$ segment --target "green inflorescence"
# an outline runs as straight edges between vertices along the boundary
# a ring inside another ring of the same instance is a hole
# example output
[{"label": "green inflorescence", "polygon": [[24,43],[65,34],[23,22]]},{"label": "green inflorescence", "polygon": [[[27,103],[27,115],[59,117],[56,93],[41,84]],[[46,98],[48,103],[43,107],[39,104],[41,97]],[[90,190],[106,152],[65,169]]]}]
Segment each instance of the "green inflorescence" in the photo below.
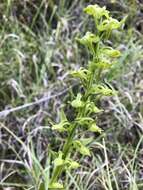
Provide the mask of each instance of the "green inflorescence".
[{"label": "green inflorescence", "polygon": [[91,152],[84,142],[90,139],[79,139],[75,138],[75,132],[77,128],[79,128],[84,131],[90,131],[96,133],[101,134],[103,130],[97,125],[95,120],[93,116],[103,111],[103,110],[97,107],[96,101],[100,99],[104,96],[113,96],[117,94],[117,93],[113,88],[109,88],[102,80],[104,74],[115,64],[115,58],[117,58],[121,55],[120,51],[116,50],[109,46],[105,45],[106,40],[110,37],[112,30],[117,29],[121,27],[125,20],[119,21],[111,17],[108,10],[104,7],[100,8],[97,4],[87,6],[83,11],[94,18],[96,30],[96,34],[89,32],[86,33],[85,36],[78,40],[78,42],[85,46],[88,50],[91,55],[91,59],[88,64],[86,68],[80,68],[79,70],[73,71],[69,74],[73,77],[79,79],[83,88],[83,92],[78,92],[74,100],[71,101],[71,105],[75,112],[75,117],[73,121],[68,121],[68,120],[63,110],[61,112],[61,119],[59,123],[52,125],[52,129],[62,133],[62,132],[67,133],[67,137],[61,151],[60,149],[54,161],[54,167],[53,172],[49,186],[49,188],[53,189],[57,189],[64,188],[63,184],[59,183],[59,179],[63,171],[74,169],[81,167],[79,163],[71,158],[72,152],[76,150],[76,151],[85,156],[91,156]]}]

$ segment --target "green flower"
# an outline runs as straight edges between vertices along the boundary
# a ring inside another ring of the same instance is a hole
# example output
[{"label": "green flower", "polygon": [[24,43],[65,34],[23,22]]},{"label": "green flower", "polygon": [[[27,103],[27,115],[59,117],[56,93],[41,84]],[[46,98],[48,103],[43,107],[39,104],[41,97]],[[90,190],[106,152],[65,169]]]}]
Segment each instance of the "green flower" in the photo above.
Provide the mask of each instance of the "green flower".
[{"label": "green flower", "polygon": [[83,145],[81,141],[77,140],[75,140],[74,142],[73,140],[73,145],[76,150],[77,148],[77,152],[78,151],[83,155],[84,155],[90,156],[91,155],[89,149],[85,146]]},{"label": "green flower", "polygon": [[125,19],[125,17],[123,20],[119,21],[118,20],[111,17],[107,18],[109,19],[104,20],[101,24],[97,25],[97,29],[102,32],[105,31],[107,31],[108,32],[113,30],[116,29],[120,28],[123,23],[124,23]]},{"label": "green flower", "polygon": [[84,102],[81,100],[82,96],[80,93],[78,93],[76,99],[71,102],[72,107],[76,108],[80,108],[84,106]]},{"label": "green flower", "polygon": [[91,123],[93,124],[89,127],[89,131],[94,132],[100,133],[100,135],[103,130],[96,125],[96,123]]},{"label": "green flower", "polygon": [[69,124],[71,123],[69,123],[63,110],[62,110],[60,114],[60,122],[57,124],[52,124],[52,129],[54,130],[58,130],[56,131],[63,132],[68,130],[64,127],[71,125]]},{"label": "green flower", "polygon": [[107,18],[109,18],[109,12],[110,11],[106,10],[106,7],[102,7],[102,8],[95,4],[96,5],[88,5],[84,10],[84,12],[92,16],[97,19],[99,19],[104,16]]}]

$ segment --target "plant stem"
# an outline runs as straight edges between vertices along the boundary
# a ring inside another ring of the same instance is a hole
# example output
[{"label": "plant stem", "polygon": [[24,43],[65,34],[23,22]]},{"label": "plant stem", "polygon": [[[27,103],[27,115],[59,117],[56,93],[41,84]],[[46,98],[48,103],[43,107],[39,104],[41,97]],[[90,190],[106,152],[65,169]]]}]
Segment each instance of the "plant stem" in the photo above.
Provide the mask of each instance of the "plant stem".
[{"label": "plant stem", "polygon": [[[68,154],[69,153],[71,149],[71,145],[73,140],[75,131],[77,127],[77,125],[78,124],[74,123],[68,136],[67,140],[64,145],[63,148],[63,157],[61,157],[65,160],[67,158]],[[54,169],[52,179],[51,177],[51,182],[50,182],[51,184],[57,182],[57,181],[63,170],[63,166],[61,165],[62,166],[58,166]],[[88,97],[89,94],[87,93],[91,90],[90,89],[92,86],[94,78],[95,70],[91,75],[89,80],[88,83],[88,87],[87,87],[84,95],[83,98],[85,102],[87,101]],[[84,107],[78,112],[77,117],[77,118],[80,117],[84,116],[84,113],[85,107]],[[98,74],[99,76],[100,74],[100,70]],[[99,79],[100,78],[96,79],[99,80]]]},{"label": "plant stem", "polygon": [[[64,145],[63,150],[63,159],[67,159],[66,158],[70,150],[70,146],[73,139],[74,134],[76,127],[76,125],[73,125],[71,132],[70,132],[66,142]],[[57,181],[58,178],[62,172],[63,168],[63,166],[57,166],[54,171],[51,181],[51,184]]]}]

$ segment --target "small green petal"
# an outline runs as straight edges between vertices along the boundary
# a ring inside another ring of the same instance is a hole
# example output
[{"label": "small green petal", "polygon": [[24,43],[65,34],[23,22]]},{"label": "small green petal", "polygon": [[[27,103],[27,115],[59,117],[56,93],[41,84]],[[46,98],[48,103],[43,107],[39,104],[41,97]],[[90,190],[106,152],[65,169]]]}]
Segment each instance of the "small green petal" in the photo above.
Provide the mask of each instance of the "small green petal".
[{"label": "small green petal", "polygon": [[94,132],[100,133],[101,134],[103,130],[96,125],[96,123],[93,123],[89,129],[89,131]]}]

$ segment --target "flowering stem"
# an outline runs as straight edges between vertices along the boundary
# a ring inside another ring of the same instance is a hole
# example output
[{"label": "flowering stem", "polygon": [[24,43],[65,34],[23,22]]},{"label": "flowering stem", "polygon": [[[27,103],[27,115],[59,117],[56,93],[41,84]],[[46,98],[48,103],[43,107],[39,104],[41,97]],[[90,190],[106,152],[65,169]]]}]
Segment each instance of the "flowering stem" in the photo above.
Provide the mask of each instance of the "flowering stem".
[{"label": "flowering stem", "polygon": [[[63,152],[62,150],[63,155],[62,157],[64,160],[68,157],[69,151],[70,153],[72,143],[74,136],[75,130],[76,132],[77,125],[75,122],[71,127],[71,129],[66,142],[65,143],[63,147]],[[50,181],[51,184],[57,182],[57,181],[63,170],[63,166],[62,165],[60,166],[56,166],[56,167],[53,172],[53,175],[51,179],[51,183]],[[90,89],[91,88],[93,83],[94,73],[92,73],[88,82],[88,88],[86,90],[84,95],[83,96],[84,101],[86,102],[88,98],[88,93]],[[82,107],[79,111],[76,118],[83,117],[84,115],[84,113],[85,107]]]}]

